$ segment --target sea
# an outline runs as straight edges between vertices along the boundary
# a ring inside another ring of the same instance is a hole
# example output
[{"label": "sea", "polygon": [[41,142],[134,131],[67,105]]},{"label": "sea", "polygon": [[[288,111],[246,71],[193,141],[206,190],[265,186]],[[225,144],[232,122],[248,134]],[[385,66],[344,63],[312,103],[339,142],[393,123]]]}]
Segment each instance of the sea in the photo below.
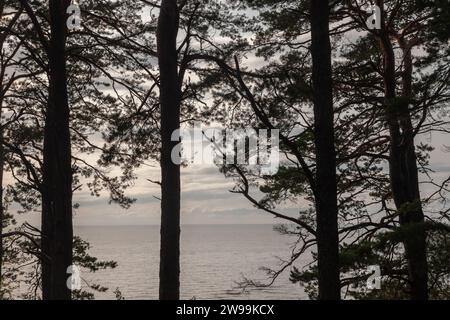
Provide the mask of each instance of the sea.
[{"label": "sea", "polygon": [[[271,286],[244,288],[240,284],[245,278],[262,283],[268,283],[269,279],[263,268],[278,269],[283,259],[289,259],[295,237],[280,234],[274,230],[272,225],[184,225],[181,229],[181,258],[180,293],[182,299],[253,299],[257,300],[272,299],[306,299],[307,297],[302,287],[289,281],[289,272],[282,273]],[[74,231],[91,245],[90,254],[101,260],[113,260],[117,262],[117,268],[102,270],[93,273],[82,270],[83,286],[96,283],[109,289],[105,292],[96,293],[94,298],[103,300],[116,298],[115,292],[117,288],[125,300],[158,299],[159,249],[159,226],[90,226],[76,227]]]}]

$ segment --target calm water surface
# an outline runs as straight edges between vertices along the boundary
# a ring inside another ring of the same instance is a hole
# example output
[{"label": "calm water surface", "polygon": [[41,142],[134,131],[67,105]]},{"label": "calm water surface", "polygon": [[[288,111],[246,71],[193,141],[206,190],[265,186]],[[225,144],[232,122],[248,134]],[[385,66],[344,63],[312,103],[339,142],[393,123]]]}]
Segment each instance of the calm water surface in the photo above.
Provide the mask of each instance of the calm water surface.
[{"label": "calm water surface", "polygon": [[[237,288],[236,283],[244,276],[252,279],[263,280],[266,276],[259,268],[264,266],[275,267],[280,264],[277,257],[287,258],[290,251],[289,244],[296,239],[279,234],[269,225],[186,225],[182,227],[181,266],[181,296],[185,299],[262,299],[301,299],[306,297],[301,287],[290,282],[286,273],[269,288],[250,289],[245,292]],[[96,299],[112,299],[114,289],[118,287],[126,299],[158,299],[159,237],[159,226],[115,226],[113,227],[77,227],[74,232],[90,242],[92,246],[90,252],[100,259],[113,260],[118,261],[118,267],[111,270],[103,270],[93,274],[82,274],[83,278],[93,281],[110,288],[106,293],[96,294]]]}]

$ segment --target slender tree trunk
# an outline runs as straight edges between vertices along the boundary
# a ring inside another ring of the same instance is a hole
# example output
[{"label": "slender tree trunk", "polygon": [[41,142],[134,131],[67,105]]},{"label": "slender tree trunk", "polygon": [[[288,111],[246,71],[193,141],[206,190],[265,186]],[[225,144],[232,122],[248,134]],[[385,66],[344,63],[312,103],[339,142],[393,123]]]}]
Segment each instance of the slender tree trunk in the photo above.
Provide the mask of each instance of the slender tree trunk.
[{"label": "slender tree trunk", "polygon": [[421,200],[419,184],[417,158],[415,150],[414,137],[414,129],[412,123],[411,116],[408,109],[408,103],[412,97],[412,72],[413,70],[411,52],[409,48],[403,47],[403,53],[404,69],[402,79],[402,96],[405,102],[399,115],[399,122],[402,133],[404,143],[403,162],[403,175],[408,178],[403,187],[407,186],[407,197],[401,207],[408,206],[409,210],[400,216],[401,220],[401,224],[411,230],[411,234],[406,240],[405,250],[408,262],[409,276],[411,283],[411,297],[416,300],[428,300],[428,267],[426,251],[426,239],[425,220]]},{"label": "slender tree trunk", "polygon": [[70,0],[49,0],[51,31],[51,38],[49,44],[49,94],[45,120],[44,137],[42,207],[42,252],[49,257],[50,261],[42,261],[42,279],[43,299],[71,300],[71,293],[66,283],[68,276],[67,269],[72,263],[72,247],[73,237],[72,214],[72,184],[71,147],[69,125],[69,111],[67,85],[65,47],[67,30],[66,25],[66,11]]},{"label": "slender tree trunk", "polygon": [[[405,52],[404,60],[405,68],[402,81],[403,85],[402,101],[397,99],[396,88],[396,75],[395,56],[392,44],[387,31],[383,29],[380,33],[379,40],[384,59],[384,75],[386,118],[390,135],[390,140],[389,172],[393,198],[399,214],[400,224],[406,235],[403,241],[406,257],[408,264],[409,279],[411,291],[411,298],[415,300],[428,300],[428,268],[426,256],[426,235],[424,223],[424,216],[421,203],[419,184],[417,161],[414,142],[414,132],[408,106],[408,99],[411,98],[412,64],[410,52]],[[381,22],[384,27],[384,11]],[[379,1],[378,5],[383,9],[383,4]]]},{"label": "slender tree trunk", "polygon": [[315,139],[317,170],[316,175],[316,200],[317,222],[318,265],[319,279],[319,299],[328,300],[340,300],[339,246],[338,229],[337,186],[336,171],[336,155],[334,143],[334,119],[332,85],[331,50],[329,31],[329,0],[311,0],[311,29],[312,45],[311,49],[313,68],[314,109],[315,123]]},{"label": "slender tree trunk", "polygon": [[162,0],[157,33],[157,45],[160,74],[161,134],[162,143],[161,156],[161,220],[160,279],[159,296],[161,300],[179,300],[179,289],[180,283],[179,279],[180,269],[179,259],[180,251],[180,166],[174,163],[171,158],[171,154],[178,141],[171,141],[172,133],[180,127],[180,115],[181,89],[177,66],[177,50],[176,43],[179,21],[179,15],[176,0]]}]

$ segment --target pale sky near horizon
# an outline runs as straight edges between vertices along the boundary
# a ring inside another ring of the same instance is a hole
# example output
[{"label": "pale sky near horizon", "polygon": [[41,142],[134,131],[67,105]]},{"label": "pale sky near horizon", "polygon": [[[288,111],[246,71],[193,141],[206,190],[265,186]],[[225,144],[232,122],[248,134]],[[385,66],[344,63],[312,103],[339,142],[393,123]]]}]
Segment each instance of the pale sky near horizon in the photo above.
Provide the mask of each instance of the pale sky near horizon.
[{"label": "pale sky near horizon", "polygon": [[[182,224],[272,224],[284,222],[254,208],[242,195],[228,192],[233,185],[232,179],[227,179],[219,172],[218,168],[212,165],[192,165],[182,169],[182,203],[181,216]],[[108,197],[105,193],[100,197],[92,197],[86,188],[74,194],[74,203],[79,203],[80,207],[74,210],[74,226],[141,225],[148,225],[159,224],[160,216],[160,201],[154,197],[160,197],[159,186],[152,183],[146,179],[159,180],[159,167],[144,167],[137,170],[138,178],[135,185],[128,190],[128,195],[138,199],[127,211],[114,204],[108,204]],[[450,176],[450,153],[444,151],[444,145],[450,145],[450,141],[441,134],[435,134],[419,137],[422,141],[430,143],[436,148],[431,155],[431,168],[435,171],[433,175],[441,181]],[[25,220],[39,227],[40,212],[23,214],[18,216],[19,223]],[[303,204],[291,203],[278,209],[285,213],[295,216]],[[427,185],[421,185],[422,197],[424,197],[429,189]]]}]

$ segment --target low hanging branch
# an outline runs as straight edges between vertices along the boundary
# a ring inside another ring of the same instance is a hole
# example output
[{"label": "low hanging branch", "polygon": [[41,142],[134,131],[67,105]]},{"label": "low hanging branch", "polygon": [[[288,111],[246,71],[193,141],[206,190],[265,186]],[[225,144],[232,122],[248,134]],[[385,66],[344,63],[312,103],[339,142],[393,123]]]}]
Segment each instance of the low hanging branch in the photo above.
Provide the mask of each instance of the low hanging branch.
[{"label": "low hanging branch", "polygon": [[[40,246],[39,244],[34,237],[25,232],[21,231],[12,231],[6,233],[0,234],[0,239],[12,237],[17,236],[27,238],[36,248],[40,248]],[[41,254],[40,251],[39,254]]]}]

